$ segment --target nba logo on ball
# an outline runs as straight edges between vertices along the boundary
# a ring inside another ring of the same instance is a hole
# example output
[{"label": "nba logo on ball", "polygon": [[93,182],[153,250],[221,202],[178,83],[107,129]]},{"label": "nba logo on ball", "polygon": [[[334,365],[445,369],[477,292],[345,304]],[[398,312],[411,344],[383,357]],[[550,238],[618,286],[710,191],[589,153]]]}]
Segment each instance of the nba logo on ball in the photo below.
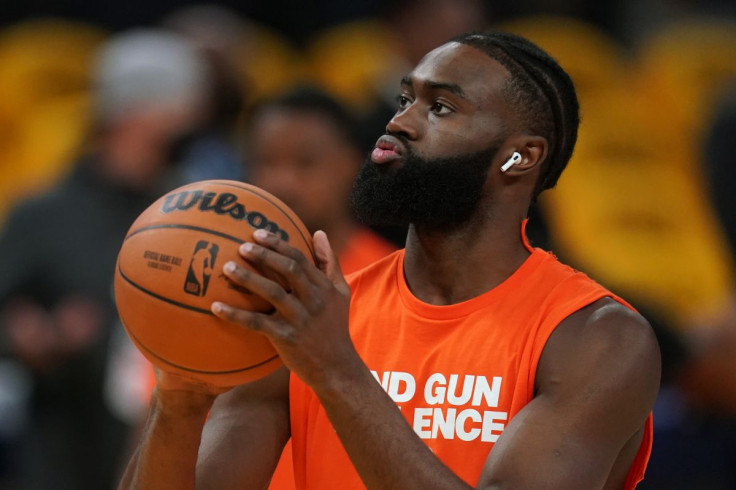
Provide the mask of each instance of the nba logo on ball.
[{"label": "nba logo on ball", "polygon": [[190,261],[189,267],[184,286],[184,292],[197,296],[205,296],[211,275],[214,269],[215,263],[219,249],[218,245],[201,239],[196,245]]}]

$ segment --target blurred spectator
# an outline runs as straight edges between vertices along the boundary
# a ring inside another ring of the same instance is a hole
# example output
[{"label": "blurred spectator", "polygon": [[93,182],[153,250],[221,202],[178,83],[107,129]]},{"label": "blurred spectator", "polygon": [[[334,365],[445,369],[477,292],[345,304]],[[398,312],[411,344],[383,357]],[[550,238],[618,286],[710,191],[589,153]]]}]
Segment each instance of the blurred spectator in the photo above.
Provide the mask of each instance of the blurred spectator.
[{"label": "blurred spectator", "polygon": [[[247,145],[252,174],[252,183],[270,192],[290,206],[303,221],[311,232],[321,229],[326,232],[338,257],[343,273],[348,274],[368,265],[393,251],[393,245],[353,221],[349,207],[349,199],[353,181],[364,157],[359,141],[355,123],[344,108],[324,93],[310,88],[298,88],[280,97],[257,106],[247,131]],[[285,490],[294,488],[291,459],[291,448],[288,444],[271,484],[271,490]]]},{"label": "blurred spectator", "polygon": [[349,209],[349,199],[354,179],[365,156],[359,143],[356,125],[347,111],[326,94],[312,88],[297,88],[283,96],[266,102],[257,107],[247,129],[246,137],[248,161],[252,169],[251,182],[275,195],[293,209],[312,233],[320,229],[326,232],[333,248],[338,255],[343,272],[347,274],[365,266],[393,251],[395,247],[354,222]]},{"label": "blurred spectator", "polygon": [[[103,396],[109,340],[117,323],[112,294],[112,279],[116,255],[125,233],[138,214],[163,191],[162,185],[178,141],[199,123],[206,74],[194,50],[180,37],[163,31],[143,30],[120,34],[109,41],[99,53],[94,70],[93,116],[94,126],[83,155],[63,181],[48,192],[21,203],[12,211],[0,238],[0,307],[2,322],[1,353],[31,376],[30,394],[27,403],[27,423],[13,452],[18,459],[17,486],[26,489],[80,490],[113,488],[128,427],[113,415]],[[13,423],[2,419],[0,426]],[[24,379],[17,376],[10,382]]]},{"label": "blurred spectator", "polygon": [[245,23],[233,12],[215,5],[195,5],[176,10],[164,19],[163,26],[187,38],[197,49],[208,68],[209,74],[203,121],[189,142],[178,164],[178,185],[201,180],[218,179],[240,180],[244,179],[244,168],[235,148],[236,129],[244,107],[245,84],[240,80],[238,50],[244,41],[246,30]]}]

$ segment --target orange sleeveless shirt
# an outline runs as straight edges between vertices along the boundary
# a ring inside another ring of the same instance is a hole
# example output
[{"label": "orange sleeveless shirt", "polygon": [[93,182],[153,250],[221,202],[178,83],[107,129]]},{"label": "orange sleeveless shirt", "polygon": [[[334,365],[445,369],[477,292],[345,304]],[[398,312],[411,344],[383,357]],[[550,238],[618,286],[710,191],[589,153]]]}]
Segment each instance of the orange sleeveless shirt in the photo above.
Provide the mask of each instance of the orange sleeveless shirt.
[{"label": "orange sleeveless shirt", "polygon": [[[410,293],[403,274],[404,250],[398,251],[348,279],[353,293],[350,308],[350,330],[356,349],[377,380],[397,404],[410,425],[439,458],[468,484],[475,486],[490,451],[510,420],[533,398],[537,365],[547,339],[558,324],[573,313],[603,297],[610,297],[627,304],[583,274],[560,263],[552,254],[527,246],[531,254],[515,273],[497,287],[475,298],[455,305],[435,306],[421,302]],[[316,490],[365,488],[314,393],[293,375],[290,384],[291,422],[295,482],[298,489]],[[652,422],[650,414],[638,454],[628,474],[625,489],[633,489],[642,478],[651,452]]]}]

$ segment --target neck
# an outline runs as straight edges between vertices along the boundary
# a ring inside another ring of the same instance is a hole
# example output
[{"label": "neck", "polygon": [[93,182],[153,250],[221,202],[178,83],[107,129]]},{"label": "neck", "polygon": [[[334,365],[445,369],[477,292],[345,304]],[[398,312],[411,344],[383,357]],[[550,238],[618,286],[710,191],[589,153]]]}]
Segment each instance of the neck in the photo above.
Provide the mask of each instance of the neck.
[{"label": "neck", "polygon": [[430,304],[445,305],[461,302],[477,296],[497,286],[514,273],[530,255],[521,238],[521,224],[525,216],[520,213],[496,213],[490,218],[478,218],[469,221],[461,227],[451,231],[431,230],[411,225],[407,239],[404,267],[404,271],[409,288],[418,299]]}]

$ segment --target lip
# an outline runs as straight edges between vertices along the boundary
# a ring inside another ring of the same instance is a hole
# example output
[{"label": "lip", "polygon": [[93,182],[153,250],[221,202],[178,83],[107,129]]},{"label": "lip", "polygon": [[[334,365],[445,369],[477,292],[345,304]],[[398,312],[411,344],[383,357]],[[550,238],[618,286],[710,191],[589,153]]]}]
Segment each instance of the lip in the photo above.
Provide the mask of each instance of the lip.
[{"label": "lip", "polygon": [[382,135],[377,141],[374,149],[371,155],[371,160],[377,164],[385,164],[402,158],[406,153],[406,146],[397,138],[390,135]]}]

